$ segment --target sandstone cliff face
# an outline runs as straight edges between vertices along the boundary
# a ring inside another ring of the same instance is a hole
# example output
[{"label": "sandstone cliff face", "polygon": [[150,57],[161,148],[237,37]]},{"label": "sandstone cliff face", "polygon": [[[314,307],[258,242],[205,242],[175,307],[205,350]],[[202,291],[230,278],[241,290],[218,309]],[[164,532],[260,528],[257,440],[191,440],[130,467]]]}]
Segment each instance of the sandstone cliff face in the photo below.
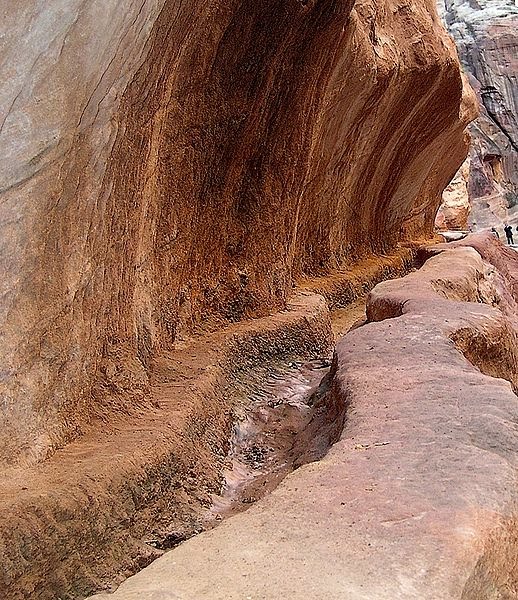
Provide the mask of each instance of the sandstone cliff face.
[{"label": "sandstone cliff face", "polygon": [[474,3],[464,0],[441,0],[440,5],[447,25],[457,44],[461,61],[471,77],[471,82],[480,100],[481,115],[470,127],[473,140],[471,151],[471,166],[469,190],[473,206],[473,220],[479,227],[491,226],[515,218],[518,201],[518,44],[518,8],[513,0],[484,0]]},{"label": "sandstone cliff face", "polygon": [[390,251],[399,241],[430,232],[441,193],[466,155],[463,130],[473,114],[473,98],[464,89],[451,39],[445,34],[431,2],[323,0],[213,1],[147,0],[94,3],[78,0],[43,3],[30,0],[4,7],[0,54],[4,76],[1,88],[1,304],[2,422],[0,426],[0,459],[8,463],[39,460],[81,432],[93,417],[146,405],[149,360],[195,330],[282,308],[297,277],[344,269],[368,254]]}]

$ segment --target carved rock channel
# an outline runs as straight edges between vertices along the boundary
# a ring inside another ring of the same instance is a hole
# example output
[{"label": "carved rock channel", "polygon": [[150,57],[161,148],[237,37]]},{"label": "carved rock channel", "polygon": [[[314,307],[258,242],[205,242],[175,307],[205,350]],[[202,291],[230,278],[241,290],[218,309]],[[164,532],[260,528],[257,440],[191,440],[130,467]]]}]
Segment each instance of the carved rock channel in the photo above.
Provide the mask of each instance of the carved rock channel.
[{"label": "carved rock channel", "polygon": [[[502,274],[470,247],[448,249],[428,260],[422,269],[401,279],[379,284],[370,295],[366,308],[370,322],[348,333],[337,345],[337,363],[330,393],[349,402],[347,424],[341,438],[321,461],[304,466],[290,475],[270,496],[213,530],[189,540],[125,582],[113,596],[95,596],[96,600],[149,600],[158,598],[196,600],[278,599],[353,600],[482,600],[515,598],[518,593],[518,477],[518,395],[518,343],[517,300]],[[479,238],[477,243],[497,257],[502,249],[492,238]],[[512,254],[507,264],[514,276],[518,275],[518,255]]]}]

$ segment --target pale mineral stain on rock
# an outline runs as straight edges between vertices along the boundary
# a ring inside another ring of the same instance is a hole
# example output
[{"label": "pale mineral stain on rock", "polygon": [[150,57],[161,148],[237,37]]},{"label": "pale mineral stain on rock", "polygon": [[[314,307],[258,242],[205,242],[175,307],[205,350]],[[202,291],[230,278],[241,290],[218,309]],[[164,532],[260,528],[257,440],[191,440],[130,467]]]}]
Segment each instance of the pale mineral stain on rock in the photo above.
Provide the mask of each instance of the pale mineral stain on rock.
[{"label": "pale mineral stain on rock", "polygon": [[468,220],[471,210],[471,205],[468,191],[470,171],[470,160],[467,158],[443,192],[441,205],[436,216],[435,224],[439,231],[444,230],[452,230],[467,231],[469,228]]}]

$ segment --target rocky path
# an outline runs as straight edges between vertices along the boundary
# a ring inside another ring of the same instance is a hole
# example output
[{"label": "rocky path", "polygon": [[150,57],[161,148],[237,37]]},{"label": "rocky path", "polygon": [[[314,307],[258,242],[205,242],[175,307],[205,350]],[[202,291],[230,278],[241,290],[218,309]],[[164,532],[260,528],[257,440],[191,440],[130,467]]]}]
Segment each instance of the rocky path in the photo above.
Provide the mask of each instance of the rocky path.
[{"label": "rocky path", "polygon": [[121,585],[115,595],[98,595],[95,600],[407,600],[469,600],[510,599],[518,597],[518,530],[517,523],[518,477],[518,400],[515,393],[518,377],[516,301],[499,275],[471,248],[456,248],[431,259],[422,270],[401,280],[379,285],[371,295],[367,310],[371,322],[348,333],[337,346],[337,371],[330,393],[345,400],[349,406],[346,426],[341,438],[324,458],[294,471],[272,492],[248,510],[179,546]]},{"label": "rocky path", "polygon": [[[0,596],[15,600],[89,597],[96,590],[111,590],[166,551],[224,518],[247,507],[270,491],[293,469],[323,455],[340,432],[343,402],[329,403],[319,384],[327,372],[335,338],[365,316],[361,297],[378,282],[407,272],[414,264],[415,248],[403,248],[392,256],[371,258],[354,269],[308,281],[295,292],[286,309],[263,318],[240,322],[175,343],[174,350],[152,359],[150,408],[134,407],[130,414],[116,410],[93,422],[85,432],[42,463],[29,468],[6,470],[0,484]],[[230,475],[221,497],[221,475]],[[253,442],[257,425],[261,439],[259,445]],[[231,439],[238,455],[229,448]],[[234,457],[240,464],[233,468]]]}]

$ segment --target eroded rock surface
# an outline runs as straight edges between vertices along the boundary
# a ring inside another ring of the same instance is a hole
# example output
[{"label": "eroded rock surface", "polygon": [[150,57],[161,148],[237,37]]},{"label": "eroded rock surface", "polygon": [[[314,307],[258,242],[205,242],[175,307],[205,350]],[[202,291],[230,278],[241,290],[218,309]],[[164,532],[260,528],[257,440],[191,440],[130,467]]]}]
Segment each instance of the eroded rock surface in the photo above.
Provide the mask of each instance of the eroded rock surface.
[{"label": "eroded rock surface", "polygon": [[441,205],[436,216],[435,224],[439,231],[467,231],[469,227],[468,220],[471,210],[471,204],[468,191],[470,172],[470,162],[468,157],[443,192]]},{"label": "eroded rock surface", "polygon": [[86,431],[93,419],[152,408],[149,390],[149,361],[191,333],[284,307],[297,277],[329,274],[418,235],[430,234],[440,194],[467,153],[463,130],[473,114],[473,98],[464,89],[453,47],[430,2],[324,0],[208,1],[155,0],[90,2],[79,0],[46,3],[31,0],[7,3],[2,12],[1,161],[1,391],[0,462],[11,465],[37,462]]},{"label": "eroded rock surface", "polygon": [[[159,551],[193,535],[204,528],[208,510],[220,490],[236,414],[248,414],[249,408],[268,391],[267,383],[272,374],[295,361],[327,357],[332,350],[333,342],[328,308],[323,298],[317,294],[301,293],[291,301],[286,310],[266,317],[236,324],[178,345],[174,352],[157,357],[152,364],[150,398],[153,408],[112,418],[58,451],[41,464],[4,470],[0,482],[0,597],[12,600],[72,598],[83,598],[98,589],[108,589],[161,555]],[[315,411],[308,407],[307,416],[311,419],[327,408],[315,406]]]},{"label": "eroded rock surface", "polygon": [[[518,275],[518,255],[501,256],[502,246],[490,238],[477,238],[477,245],[496,260],[486,263],[472,247],[449,249],[430,259],[421,270],[399,280],[379,284],[371,294],[367,309],[371,322],[348,333],[337,346],[337,370],[331,392],[351,403],[343,436],[322,461],[307,465],[290,475],[277,490],[248,511],[185,543],[125,582],[113,596],[94,596],[100,600],[241,600],[245,598],[314,600],[473,600],[512,599],[518,596],[518,531],[517,527],[518,407],[518,333],[516,289],[509,287],[509,274]],[[509,266],[507,275],[497,270],[498,256]]]},{"label": "eroded rock surface", "polygon": [[481,115],[470,127],[472,138],[469,190],[473,206],[472,221],[479,227],[486,227],[516,220],[518,197],[518,8],[514,0],[483,0],[476,2],[465,0],[440,0],[440,7],[449,29],[457,44],[461,61],[480,100]]}]

